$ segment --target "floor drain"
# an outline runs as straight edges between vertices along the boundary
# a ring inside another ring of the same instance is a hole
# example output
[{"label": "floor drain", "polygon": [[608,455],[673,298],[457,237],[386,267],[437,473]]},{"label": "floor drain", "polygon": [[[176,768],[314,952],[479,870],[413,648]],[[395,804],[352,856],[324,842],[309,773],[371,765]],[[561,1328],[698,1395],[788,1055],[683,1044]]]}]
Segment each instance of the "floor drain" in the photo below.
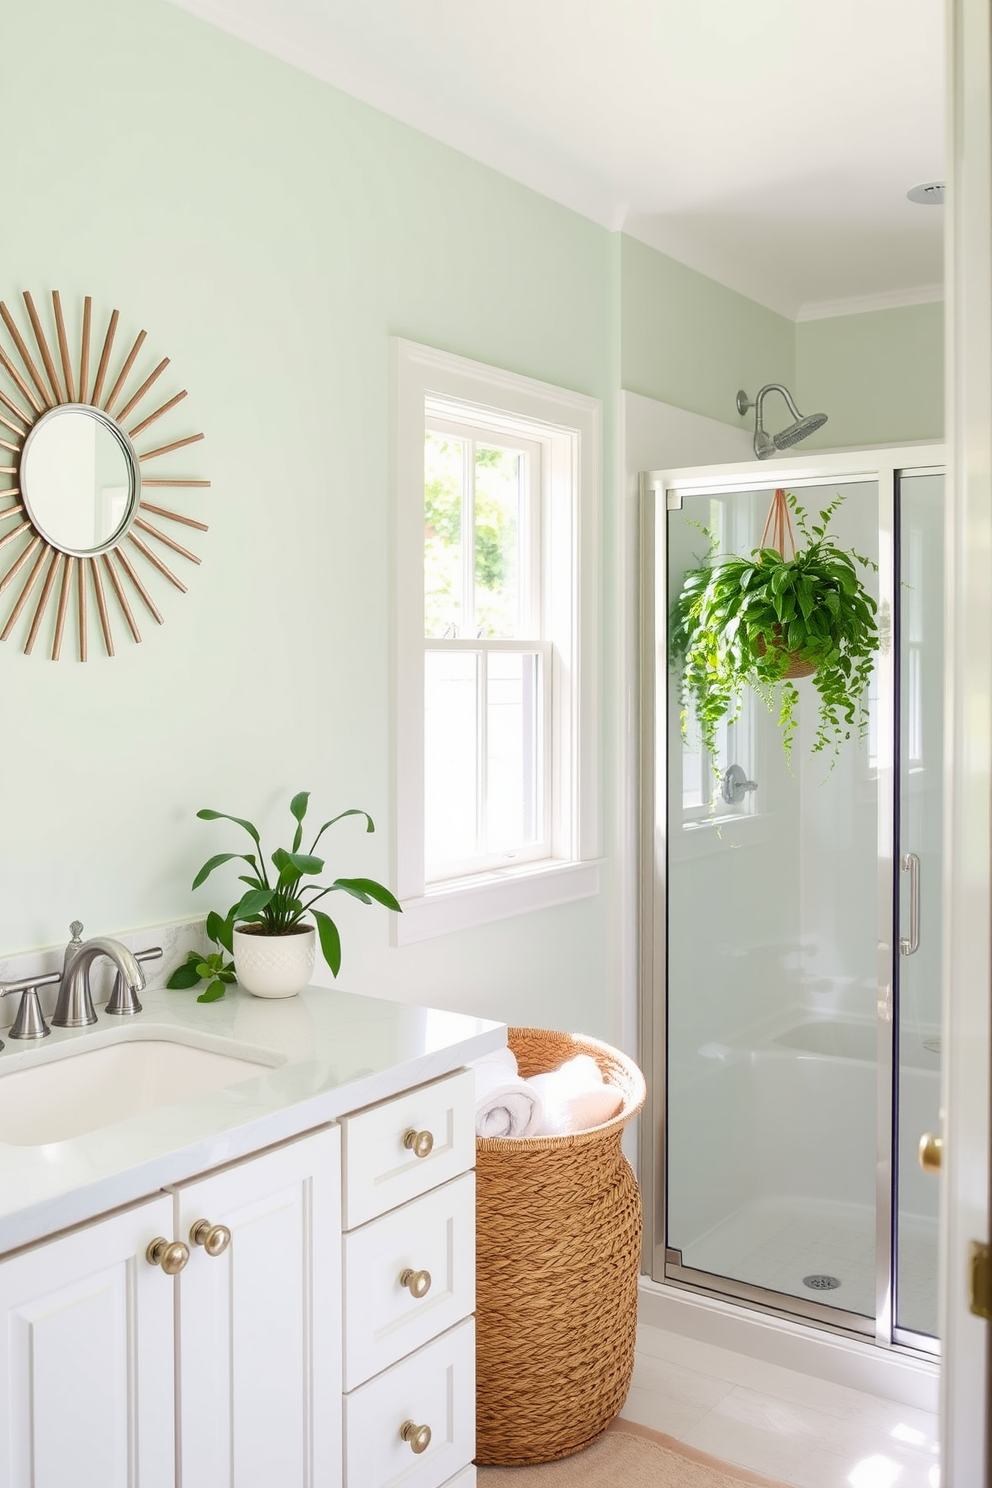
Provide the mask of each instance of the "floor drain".
[{"label": "floor drain", "polygon": [[832,1290],[840,1287],[841,1283],[839,1278],[826,1274],[813,1274],[803,1278],[803,1285],[813,1290],[820,1291]]}]

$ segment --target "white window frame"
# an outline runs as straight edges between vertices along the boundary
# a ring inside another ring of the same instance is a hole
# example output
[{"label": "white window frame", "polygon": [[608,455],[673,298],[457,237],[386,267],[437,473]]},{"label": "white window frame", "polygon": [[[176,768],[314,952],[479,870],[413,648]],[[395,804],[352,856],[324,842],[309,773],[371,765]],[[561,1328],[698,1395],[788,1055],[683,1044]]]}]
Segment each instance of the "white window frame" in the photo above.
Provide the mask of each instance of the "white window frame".
[{"label": "white window frame", "polygon": [[[596,399],[399,338],[392,338],[395,645],[393,687],[395,702],[394,766],[395,884],[404,913],[391,919],[393,943],[405,944],[599,893],[599,557],[601,525],[601,405]],[[453,409],[495,438],[515,434],[541,444],[543,581],[545,586],[546,636],[552,646],[551,807],[551,853],[545,858],[429,883],[424,878],[424,440],[426,423]]]}]

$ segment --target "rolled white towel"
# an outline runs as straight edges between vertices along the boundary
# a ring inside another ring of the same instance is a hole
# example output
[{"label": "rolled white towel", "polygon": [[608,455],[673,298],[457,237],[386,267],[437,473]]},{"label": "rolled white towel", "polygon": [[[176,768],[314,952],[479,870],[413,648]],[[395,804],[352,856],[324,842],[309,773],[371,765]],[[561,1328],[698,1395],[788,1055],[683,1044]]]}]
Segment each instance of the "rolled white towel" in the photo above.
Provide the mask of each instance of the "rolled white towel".
[{"label": "rolled white towel", "polygon": [[587,1130],[607,1121],[617,1114],[623,1104],[623,1093],[614,1086],[605,1083],[596,1061],[590,1055],[577,1055],[553,1072],[532,1076],[527,1083],[539,1096],[544,1109],[543,1120],[534,1135],[549,1136]]},{"label": "rolled white towel", "polygon": [[534,1135],[543,1117],[543,1108],[539,1093],[518,1075],[516,1059],[511,1050],[504,1048],[473,1062],[476,1085],[476,1130],[479,1137],[521,1138]]}]

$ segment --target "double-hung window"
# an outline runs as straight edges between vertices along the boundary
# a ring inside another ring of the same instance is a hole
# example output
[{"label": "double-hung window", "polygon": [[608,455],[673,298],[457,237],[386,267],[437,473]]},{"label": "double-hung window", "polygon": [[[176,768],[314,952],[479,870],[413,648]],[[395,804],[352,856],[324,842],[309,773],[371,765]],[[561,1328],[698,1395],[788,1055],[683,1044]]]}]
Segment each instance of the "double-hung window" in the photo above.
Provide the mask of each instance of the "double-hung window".
[{"label": "double-hung window", "polygon": [[599,408],[595,400],[398,340],[393,345],[396,425],[396,697],[397,881],[405,912],[394,928],[401,943],[597,892],[596,682]]},{"label": "double-hung window", "polygon": [[552,654],[545,636],[541,574],[541,447],[538,442],[490,431],[445,415],[444,405],[428,400],[425,439],[424,582],[425,880],[434,883],[551,855],[550,801]]}]

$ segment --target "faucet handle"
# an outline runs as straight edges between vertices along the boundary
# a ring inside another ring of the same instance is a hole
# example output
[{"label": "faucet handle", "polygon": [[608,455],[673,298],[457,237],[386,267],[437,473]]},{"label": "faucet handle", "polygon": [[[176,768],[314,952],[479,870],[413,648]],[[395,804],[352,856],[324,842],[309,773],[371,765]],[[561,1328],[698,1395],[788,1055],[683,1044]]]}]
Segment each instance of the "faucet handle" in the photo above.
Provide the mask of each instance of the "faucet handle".
[{"label": "faucet handle", "polygon": [[16,1018],[9,1035],[13,1039],[38,1039],[50,1035],[51,1029],[44,1017],[39,1000],[37,987],[33,986],[23,989]]},{"label": "faucet handle", "polygon": [[38,987],[58,983],[61,979],[59,972],[25,979],[0,987],[0,998],[17,993],[22,994],[16,1017],[9,1036],[13,1039],[40,1039],[52,1032],[44,1017],[38,996]]},{"label": "faucet handle", "polygon": [[63,964],[63,974],[68,968],[69,964],[77,950],[81,948],[82,942],[83,923],[75,919],[70,925],[69,929],[71,938],[64,951]]}]

